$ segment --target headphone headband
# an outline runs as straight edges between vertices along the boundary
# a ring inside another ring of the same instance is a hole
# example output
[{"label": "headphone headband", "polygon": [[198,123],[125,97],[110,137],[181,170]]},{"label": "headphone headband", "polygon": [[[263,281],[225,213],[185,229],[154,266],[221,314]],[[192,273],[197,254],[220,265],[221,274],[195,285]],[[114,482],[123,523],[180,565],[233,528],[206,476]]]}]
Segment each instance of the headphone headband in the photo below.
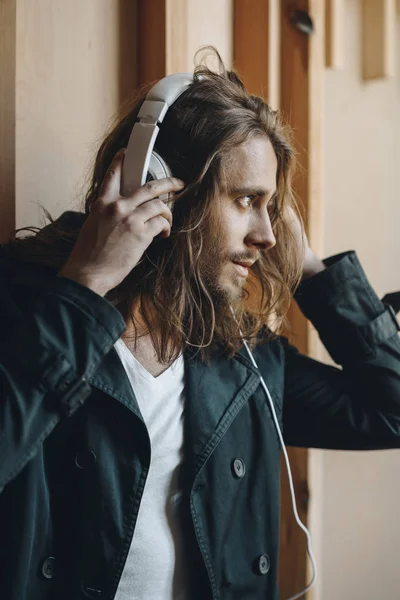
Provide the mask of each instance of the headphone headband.
[{"label": "headphone headband", "polygon": [[163,78],[154,85],[148,93],[138,114],[137,120],[132,130],[125,154],[122,175],[121,193],[127,196],[145,183],[152,153],[159,130],[159,125],[163,120],[168,109],[189,86],[193,81],[193,75],[186,73],[176,73]]}]

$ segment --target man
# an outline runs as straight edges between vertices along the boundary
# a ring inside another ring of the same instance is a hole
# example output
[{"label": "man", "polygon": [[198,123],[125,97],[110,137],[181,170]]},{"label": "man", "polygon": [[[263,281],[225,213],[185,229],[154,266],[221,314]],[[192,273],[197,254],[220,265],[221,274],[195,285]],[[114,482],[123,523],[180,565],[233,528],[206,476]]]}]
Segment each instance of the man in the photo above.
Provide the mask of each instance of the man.
[{"label": "man", "polygon": [[[190,88],[168,110],[155,148],[171,168],[174,178],[149,182],[126,197],[120,195],[123,154],[140,107],[140,101],[116,126],[99,150],[84,214],[68,213],[33,236],[13,241],[1,250],[1,351],[0,513],[1,597],[10,600],[81,599],[277,599],[280,446],[271,411],[257,371],[243,347],[242,334],[248,341],[271,394],[286,444],[307,447],[359,449],[400,447],[400,346],[395,318],[374,294],[353,251],[322,262],[309,247],[300,222],[291,189],[293,153],[280,120],[260,99],[250,96],[234,73],[223,70],[218,74],[199,67]],[[316,327],[326,347],[342,369],[326,366],[301,355],[279,334],[292,293],[296,290],[296,301]],[[163,194],[175,195],[170,207],[158,199]]]}]

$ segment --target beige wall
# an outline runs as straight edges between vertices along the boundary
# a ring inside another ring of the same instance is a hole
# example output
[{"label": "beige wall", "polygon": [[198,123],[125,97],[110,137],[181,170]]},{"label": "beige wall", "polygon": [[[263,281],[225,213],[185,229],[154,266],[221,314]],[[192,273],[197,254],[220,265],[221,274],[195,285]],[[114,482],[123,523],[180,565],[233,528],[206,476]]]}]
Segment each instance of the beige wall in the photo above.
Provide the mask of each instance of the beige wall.
[{"label": "beige wall", "polygon": [[232,67],[233,55],[233,0],[191,0],[187,3],[188,11],[188,70],[193,70],[193,59],[194,55],[198,49],[205,45],[214,45],[218,50],[228,67]]},{"label": "beige wall", "polygon": [[[397,20],[396,79],[364,83],[361,78],[361,0],[345,0],[345,68],[340,71],[327,71],[325,90],[325,176],[324,223],[325,254],[329,255],[351,248],[356,250],[374,287],[380,295],[400,288],[400,200],[400,11]],[[322,600],[396,600],[400,599],[400,571],[398,563],[400,532],[400,450],[368,453],[323,452],[323,476],[322,533],[321,592],[319,596]]]},{"label": "beige wall", "polygon": [[118,108],[121,99],[134,85],[134,8],[135,2],[125,0],[17,0],[16,92],[16,227],[40,223],[39,202],[56,216],[68,208],[77,206],[91,158],[111,117]]}]

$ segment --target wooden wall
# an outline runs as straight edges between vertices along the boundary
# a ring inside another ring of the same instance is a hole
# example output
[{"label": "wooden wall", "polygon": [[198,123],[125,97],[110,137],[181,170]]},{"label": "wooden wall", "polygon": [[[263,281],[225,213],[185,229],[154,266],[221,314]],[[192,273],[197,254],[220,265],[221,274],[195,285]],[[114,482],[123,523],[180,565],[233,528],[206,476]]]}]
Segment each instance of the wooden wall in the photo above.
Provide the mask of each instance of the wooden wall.
[{"label": "wooden wall", "polygon": [[55,217],[65,209],[79,207],[86,178],[94,153],[112,117],[122,102],[134,92],[136,81],[136,2],[128,0],[26,0],[0,0],[0,64],[2,68],[0,116],[0,164],[1,216],[0,235],[3,240],[14,227],[41,224],[41,205],[45,206]]}]

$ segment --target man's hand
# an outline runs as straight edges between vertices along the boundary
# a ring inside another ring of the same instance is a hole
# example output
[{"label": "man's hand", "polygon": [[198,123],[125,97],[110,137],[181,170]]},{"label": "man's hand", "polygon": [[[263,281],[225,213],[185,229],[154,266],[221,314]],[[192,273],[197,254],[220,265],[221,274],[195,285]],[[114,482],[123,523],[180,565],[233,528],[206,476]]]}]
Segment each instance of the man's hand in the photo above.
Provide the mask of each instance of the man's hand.
[{"label": "man's hand", "polygon": [[103,181],[98,197],[93,206],[91,212],[81,230],[67,262],[57,275],[72,279],[88,287],[100,295],[104,295],[119,284],[137,264],[148,247],[157,235],[168,237],[172,226],[172,214],[168,206],[157,197],[161,195],[182,190],[185,184],[178,179],[170,178],[152,181],[144,185],[127,198],[120,195],[121,174],[123,158],[123,152],[119,152],[115,157]]},{"label": "man's hand", "polygon": [[299,249],[303,257],[303,271],[302,280],[307,279],[322,271],[326,268],[324,264],[312,250],[309,245],[308,237],[300,220],[293,209],[289,209],[289,217],[291,221],[291,227]]}]

